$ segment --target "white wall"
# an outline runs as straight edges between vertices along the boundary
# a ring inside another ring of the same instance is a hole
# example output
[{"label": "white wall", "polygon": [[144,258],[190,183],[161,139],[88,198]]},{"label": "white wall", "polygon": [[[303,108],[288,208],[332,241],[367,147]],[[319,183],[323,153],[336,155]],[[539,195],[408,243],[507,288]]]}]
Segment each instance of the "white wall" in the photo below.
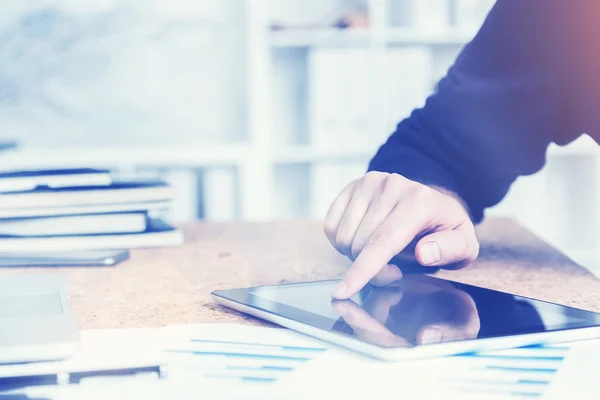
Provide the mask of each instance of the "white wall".
[{"label": "white wall", "polygon": [[156,0],[96,1],[61,0],[43,1],[3,0],[0,4],[0,132],[1,138],[16,138],[25,145],[44,146],[67,145],[113,145],[201,143],[244,138],[246,125],[245,82],[244,67],[245,32],[243,0],[164,1]]}]

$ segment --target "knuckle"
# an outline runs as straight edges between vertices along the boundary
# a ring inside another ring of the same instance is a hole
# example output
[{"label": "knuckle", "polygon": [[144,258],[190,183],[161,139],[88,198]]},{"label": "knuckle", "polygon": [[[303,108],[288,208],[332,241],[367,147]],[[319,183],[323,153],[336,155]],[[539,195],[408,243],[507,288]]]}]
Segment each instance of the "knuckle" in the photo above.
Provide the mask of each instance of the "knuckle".
[{"label": "knuckle", "polygon": [[406,179],[400,175],[398,174],[392,173],[387,176],[383,185],[382,190],[384,192],[396,191],[405,184]]},{"label": "knuckle", "polygon": [[363,180],[364,178],[371,179],[380,179],[388,174],[378,171],[369,171],[364,175]]},{"label": "knuckle", "polygon": [[360,240],[357,240],[355,239],[352,244],[351,247],[351,253],[353,257],[353,258],[357,258],[364,246],[364,241],[359,239]]},{"label": "knuckle", "polygon": [[352,188],[359,183],[360,179],[361,178],[357,178],[352,180],[340,191],[340,194],[347,190]]},{"label": "knuckle", "polygon": [[390,241],[390,235],[388,231],[383,229],[377,229],[372,233],[367,242],[366,246],[370,248],[379,247],[385,247],[389,245]]},{"label": "knuckle", "polygon": [[328,219],[326,219],[323,223],[323,229],[324,233],[328,236],[332,236],[335,235],[337,229],[337,225],[332,221]]},{"label": "knuckle", "polygon": [[384,178],[385,174],[377,171],[370,171],[365,174],[361,180],[361,186],[364,187],[369,187],[377,185],[380,181]]},{"label": "knuckle", "polygon": [[439,202],[433,189],[421,184],[418,184],[411,188],[412,210],[417,216],[424,217],[433,217],[441,212],[446,210],[443,204]]},{"label": "knuckle", "polygon": [[412,206],[412,210],[413,214],[419,217],[424,217],[429,215],[432,214],[433,210],[430,203],[421,199],[417,199],[413,204]]},{"label": "knuckle", "polygon": [[436,192],[428,186],[418,183],[412,186],[412,195],[421,202],[429,202],[435,198]]},{"label": "knuckle", "polygon": [[335,240],[339,247],[345,249],[349,248],[351,245],[351,239],[348,234],[342,231],[338,231]]}]

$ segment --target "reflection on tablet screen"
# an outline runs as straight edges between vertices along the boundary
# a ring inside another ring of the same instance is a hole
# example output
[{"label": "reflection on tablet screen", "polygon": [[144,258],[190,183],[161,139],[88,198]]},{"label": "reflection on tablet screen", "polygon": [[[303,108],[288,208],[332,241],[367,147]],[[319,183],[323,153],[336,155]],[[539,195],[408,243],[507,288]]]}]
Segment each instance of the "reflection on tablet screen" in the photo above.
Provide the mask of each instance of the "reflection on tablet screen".
[{"label": "reflection on tablet screen", "polygon": [[366,342],[386,347],[412,347],[417,345],[538,332],[584,326],[592,323],[585,312],[508,294],[419,275],[406,276],[393,287],[377,288],[369,285],[351,299],[340,301],[331,299],[330,293],[337,282],[333,281],[254,288],[250,289],[252,306],[267,308],[274,303],[282,305],[278,310],[281,314],[303,322],[310,316],[310,324],[329,330],[357,337]]}]

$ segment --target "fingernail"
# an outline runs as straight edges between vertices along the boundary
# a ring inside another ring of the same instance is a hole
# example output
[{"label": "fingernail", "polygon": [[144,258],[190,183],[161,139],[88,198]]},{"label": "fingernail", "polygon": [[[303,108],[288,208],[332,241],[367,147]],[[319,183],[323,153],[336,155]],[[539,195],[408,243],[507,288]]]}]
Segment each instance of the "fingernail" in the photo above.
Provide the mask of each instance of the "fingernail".
[{"label": "fingernail", "polygon": [[421,247],[421,257],[424,265],[431,265],[441,261],[441,252],[439,246],[436,242],[428,242]]},{"label": "fingernail", "polygon": [[442,333],[440,329],[434,328],[428,327],[430,328],[424,328],[423,332],[421,334],[421,340],[422,344],[433,344],[440,343],[442,340]]},{"label": "fingernail", "polygon": [[340,298],[343,297],[347,289],[347,287],[346,283],[342,280],[337,284],[333,290],[332,295],[332,297],[336,298]]}]

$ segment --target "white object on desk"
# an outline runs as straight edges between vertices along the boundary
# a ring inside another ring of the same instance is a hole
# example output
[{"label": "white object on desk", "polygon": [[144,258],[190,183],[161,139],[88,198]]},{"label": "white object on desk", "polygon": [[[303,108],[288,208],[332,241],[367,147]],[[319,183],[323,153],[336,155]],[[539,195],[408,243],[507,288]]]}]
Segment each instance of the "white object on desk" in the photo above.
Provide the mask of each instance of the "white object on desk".
[{"label": "white object on desk", "polygon": [[110,171],[87,168],[81,168],[77,169],[32,170],[30,170],[0,172],[0,192],[15,192],[32,190],[40,186],[45,186],[53,188],[60,188],[82,186],[98,186],[109,185],[112,181]]},{"label": "white object on desk", "polygon": [[160,180],[155,182],[114,182],[110,185],[84,187],[37,190],[15,193],[8,193],[0,194],[0,209],[11,210],[22,209],[30,207],[65,207],[91,205],[159,201],[171,200],[173,196],[173,189]]},{"label": "white object on desk", "polygon": [[178,246],[183,244],[184,237],[181,231],[159,219],[149,219],[147,228],[144,232],[89,235],[56,236],[38,237],[0,237],[0,253],[52,252],[65,251],[122,249]]},{"label": "white object on desk", "polygon": [[163,215],[171,206],[170,200],[160,200],[158,201],[145,201],[126,203],[107,204],[55,207],[39,207],[8,209],[0,209],[0,218],[46,217],[51,216],[94,214],[101,214],[126,212],[145,211],[151,216]]},{"label": "white object on desk", "polygon": [[142,212],[132,213],[99,214],[85,215],[69,215],[46,217],[0,219],[0,236],[48,236],[71,235],[99,234],[116,233],[134,233],[146,231],[146,213]]},{"label": "white object on desk", "polygon": [[22,275],[4,276],[0,278],[0,363],[17,363],[63,359],[71,356],[77,352],[79,345],[79,333],[75,317],[69,302],[66,284],[59,275],[37,275]]}]

